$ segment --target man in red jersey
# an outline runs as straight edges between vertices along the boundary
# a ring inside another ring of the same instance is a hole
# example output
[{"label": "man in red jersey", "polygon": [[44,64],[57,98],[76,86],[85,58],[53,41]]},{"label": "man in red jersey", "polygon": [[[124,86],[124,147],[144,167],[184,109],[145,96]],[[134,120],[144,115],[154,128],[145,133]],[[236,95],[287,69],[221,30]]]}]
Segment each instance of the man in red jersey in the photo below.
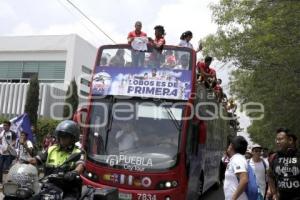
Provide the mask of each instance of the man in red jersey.
[{"label": "man in red jersey", "polygon": [[209,67],[212,61],[212,57],[208,56],[206,56],[204,62],[198,62],[197,64],[197,68],[198,70],[201,74],[200,79],[201,81],[205,80],[209,77],[213,77],[213,73],[211,73],[211,71],[210,67]]},{"label": "man in red jersey", "polygon": [[204,82],[205,86],[208,88],[213,88],[216,84],[216,71],[213,69],[209,67],[212,61],[212,57],[206,55],[204,63],[202,62],[198,62],[197,65],[198,72],[200,72],[200,78],[199,76],[198,81]]},{"label": "man in red jersey", "polygon": [[135,30],[130,32],[129,33],[127,38],[129,45],[130,43],[133,49],[132,50],[131,56],[132,58],[132,66],[134,67],[143,66],[144,64],[145,56],[144,52],[140,52],[148,49],[145,49],[148,41],[147,36],[147,34],[141,31],[142,27],[142,23],[139,21],[138,20],[135,24]]}]

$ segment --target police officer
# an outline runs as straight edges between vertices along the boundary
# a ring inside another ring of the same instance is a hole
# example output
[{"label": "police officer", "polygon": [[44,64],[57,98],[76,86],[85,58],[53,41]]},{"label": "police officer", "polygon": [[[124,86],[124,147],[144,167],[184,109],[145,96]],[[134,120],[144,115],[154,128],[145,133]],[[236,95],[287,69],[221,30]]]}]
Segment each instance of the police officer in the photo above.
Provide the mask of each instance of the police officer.
[{"label": "police officer", "polygon": [[[33,164],[41,163],[45,165],[45,174],[46,176],[53,173],[57,173],[59,168],[68,158],[72,154],[76,153],[80,153],[82,151],[74,144],[79,140],[80,130],[77,124],[73,121],[69,120],[65,120],[58,124],[57,128],[56,126],[55,134],[59,143],[48,148],[48,150],[44,152],[29,160],[30,163]],[[82,173],[84,169],[84,155],[82,155],[80,159],[74,163],[69,163],[67,171],[64,176],[65,184],[56,185],[63,190],[64,194],[64,199],[77,199],[80,197],[81,193],[82,184],[80,179],[78,179],[78,175]]]}]

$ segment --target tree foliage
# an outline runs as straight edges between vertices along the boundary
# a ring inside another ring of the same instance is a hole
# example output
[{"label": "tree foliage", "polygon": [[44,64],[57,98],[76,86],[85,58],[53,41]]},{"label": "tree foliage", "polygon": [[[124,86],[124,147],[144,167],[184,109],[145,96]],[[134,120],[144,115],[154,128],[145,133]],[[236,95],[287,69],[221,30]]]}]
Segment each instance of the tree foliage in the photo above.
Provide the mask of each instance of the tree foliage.
[{"label": "tree foliage", "polygon": [[52,135],[55,135],[55,131],[56,127],[60,121],[55,120],[47,118],[39,118],[37,122],[37,145],[39,150],[43,149],[42,148],[43,140],[45,136],[49,133]]},{"label": "tree foliage", "polygon": [[70,84],[69,86],[66,94],[67,96],[65,100],[65,104],[63,112],[63,117],[71,119],[73,115],[76,111],[78,107],[79,102],[78,97],[77,85],[75,79],[73,79]]},{"label": "tree foliage", "polygon": [[255,0],[251,1],[245,0],[220,0],[219,4],[211,6],[213,13],[213,19],[219,26],[217,33],[214,35],[210,35],[205,39],[204,44],[206,48],[205,53],[212,55],[223,61],[232,61],[237,68],[232,74],[230,85],[231,92],[238,98],[241,103],[256,102],[262,103],[265,108],[263,120],[253,120],[251,125],[248,129],[252,139],[256,142],[270,147],[274,147],[274,134],[276,129],[283,126],[291,129],[300,139],[300,108],[299,104],[300,100],[300,25],[300,2],[289,0]]},{"label": "tree foliage", "polygon": [[24,111],[28,114],[32,125],[36,126],[38,117],[39,98],[39,84],[37,76],[32,76],[29,83],[29,88],[27,92],[25,107],[25,109]]}]

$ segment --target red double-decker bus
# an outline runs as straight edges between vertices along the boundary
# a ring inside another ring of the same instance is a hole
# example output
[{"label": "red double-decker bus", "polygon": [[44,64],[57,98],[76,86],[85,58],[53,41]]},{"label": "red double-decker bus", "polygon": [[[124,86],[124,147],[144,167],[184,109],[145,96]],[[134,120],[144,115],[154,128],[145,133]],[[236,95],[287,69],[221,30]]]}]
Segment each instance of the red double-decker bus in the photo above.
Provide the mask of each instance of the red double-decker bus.
[{"label": "red double-decker bus", "polygon": [[195,200],[210,187],[219,182],[219,173],[221,157],[224,151],[228,136],[232,131],[229,126],[229,121],[222,118],[223,106],[218,103],[213,92],[205,88],[201,83],[197,83],[196,64],[196,54],[194,50],[182,47],[165,45],[161,51],[149,48],[142,51],[133,50],[130,45],[107,45],[99,48],[95,64],[87,109],[86,121],[82,124],[84,132],[83,146],[87,153],[86,170],[82,177],[84,184],[97,188],[113,187],[118,188],[120,200]]}]

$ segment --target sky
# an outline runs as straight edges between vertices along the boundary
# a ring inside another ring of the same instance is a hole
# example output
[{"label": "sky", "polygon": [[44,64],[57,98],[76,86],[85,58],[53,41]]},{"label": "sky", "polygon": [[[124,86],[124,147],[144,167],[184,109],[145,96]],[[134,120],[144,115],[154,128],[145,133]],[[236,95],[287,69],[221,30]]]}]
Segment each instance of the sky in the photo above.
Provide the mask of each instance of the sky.
[{"label": "sky", "polygon": [[[128,32],[133,30],[135,21],[140,20],[143,24],[143,29],[149,36],[154,37],[154,32],[153,27],[156,25],[164,25],[167,34],[166,39],[168,44],[178,44],[181,33],[187,30],[191,30],[194,34],[193,45],[197,46],[198,40],[216,31],[217,27],[212,21],[209,5],[218,1],[216,0],[120,0],[71,0],[71,2],[77,6],[103,30],[109,35],[118,43],[122,43],[126,42]],[[103,44],[113,43],[91,24],[70,5],[67,0],[0,0],[0,19],[1,23],[0,30],[0,35],[51,35],[76,33],[97,47]]]},{"label": "sky", "polygon": [[[82,11],[107,34],[117,43],[126,43],[128,32],[134,30],[134,23],[138,20],[143,23],[143,30],[149,36],[154,38],[154,26],[161,25],[165,26],[166,33],[165,37],[167,44],[178,45],[180,36],[183,32],[189,30],[193,32],[193,39],[191,41],[195,49],[198,45],[198,41],[208,35],[216,32],[218,26],[212,22],[212,13],[209,7],[210,5],[218,2],[218,0],[108,0],[69,0],[74,4]],[[0,20],[1,24],[0,29],[0,36],[43,35],[48,35],[77,34],[92,44],[96,47],[106,44],[114,43],[93,25],[89,22],[66,0],[0,0]],[[223,63],[216,61],[211,64],[217,71],[219,77],[223,80],[223,87],[228,91],[229,74],[232,69],[228,66],[222,67]],[[242,114],[240,119],[241,125],[244,128],[249,125],[249,120]]]}]

